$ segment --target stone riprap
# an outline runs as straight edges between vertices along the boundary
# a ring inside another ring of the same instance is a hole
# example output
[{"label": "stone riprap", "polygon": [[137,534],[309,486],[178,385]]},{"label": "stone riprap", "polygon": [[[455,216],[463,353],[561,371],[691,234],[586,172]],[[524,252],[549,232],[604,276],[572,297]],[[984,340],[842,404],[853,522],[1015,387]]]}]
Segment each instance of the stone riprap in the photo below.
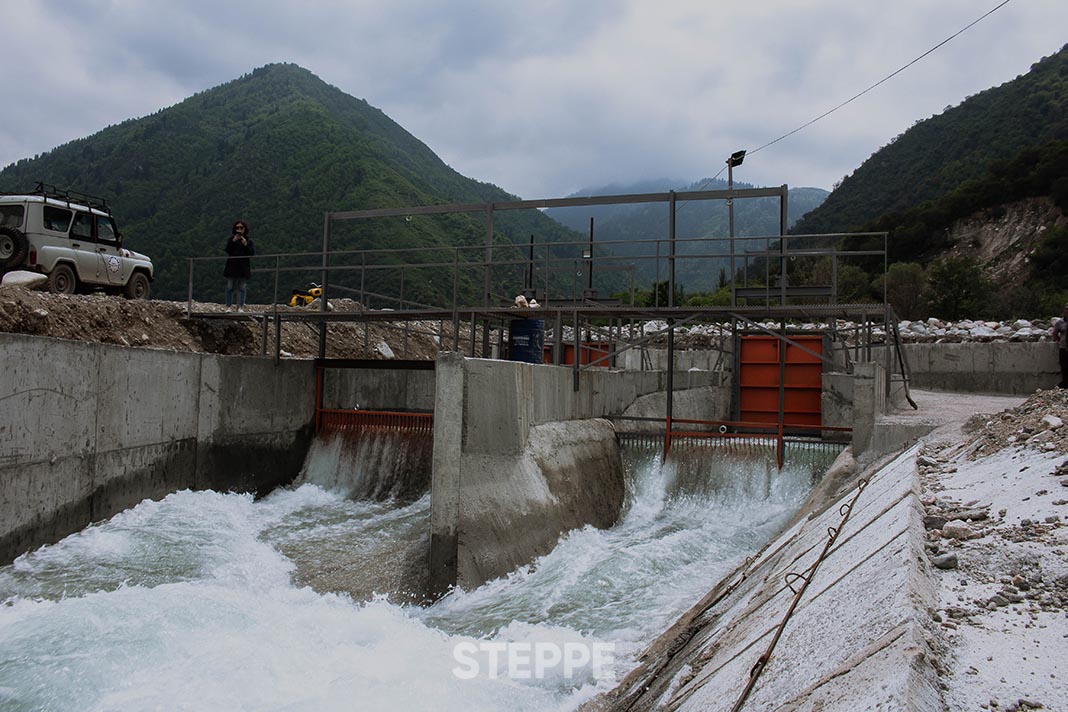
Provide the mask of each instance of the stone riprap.
[{"label": "stone riprap", "polygon": [[[930,318],[925,320],[902,320],[897,325],[902,341],[909,343],[947,343],[970,342],[1031,342],[1051,340],[1052,321],[1019,319],[1008,321],[967,320],[951,321]],[[667,330],[667,323],[662,320],[652,320],[609,333],[607,329],[591,329],[591,340],[610,340],[621,333],[624,340],[648,337]],[[730,323],[705,323],[686,326],[676,326],[676,337],[708,340],[729,339]],[[825,331],[834,328],[848,343],[863,325],[852,321],[838,320],[833,325],[828,322],[788,324],[788,328],[803,331]],[[874,325],[871,331],[872,341],[879,344],[885,340],[885,329]],[[778,321],[757,322],[762,327],[775,332],[782,326]],[[562,331],[565,343],[573,342],[573,330],[565,325]],[[553,338],[550,330],[546,338]]]}]

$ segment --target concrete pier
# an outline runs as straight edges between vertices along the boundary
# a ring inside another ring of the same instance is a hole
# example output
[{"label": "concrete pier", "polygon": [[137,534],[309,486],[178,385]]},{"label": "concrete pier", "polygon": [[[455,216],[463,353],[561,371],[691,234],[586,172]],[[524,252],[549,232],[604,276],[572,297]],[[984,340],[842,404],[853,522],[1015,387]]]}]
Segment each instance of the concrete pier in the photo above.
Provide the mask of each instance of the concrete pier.
[{"label": "concrete pier", "polygon": [[149,498],[158,498],[187,487],[264,493],[291,480],[299,471],[312,434],[313,370],[310,361],[290,361],[277,365],[265,359],[168,352],[0,333],[0,436],[0,563],[6,563],[28,549],[54,541]]},{"label": "concrete pier", "polygon": [[[430,583],[432,593],[439,594],[454,586],[468,589],[506,573],[550,551],[564,532],[590,524],[604,528],[616,522],[623,500],[623,472],[613,427],[600,417],[622,413],[638,399],[664,389],[665,373],[588,371],[581,375],[578,391],[574,391],[571,368],[465,358],[457,354],[442,354],[438,360],[432,487]],[[676,384],[696,388],[711,400],[717,392],[708,387],[717,376],[707,371],[676,374]]]}]

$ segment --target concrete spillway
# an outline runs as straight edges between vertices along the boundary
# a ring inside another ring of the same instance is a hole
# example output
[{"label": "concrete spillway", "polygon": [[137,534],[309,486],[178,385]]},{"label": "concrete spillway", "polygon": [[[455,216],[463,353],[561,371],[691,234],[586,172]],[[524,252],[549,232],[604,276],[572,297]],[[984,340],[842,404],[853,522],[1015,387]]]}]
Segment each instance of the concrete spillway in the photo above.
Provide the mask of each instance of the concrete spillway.
[{"label": "concrete spillway", "polygon": [[[639,650],[726,572],[773,534],[804,498],[812,482],[812,467],[787,468],[782,474],[749,464],[709,466],[697,457],[663,469],[654,455],[628,454],[624,513],[616,525],[606,530],[586,528],[569,532],[550,553],[510,574],[466,592],[457,590],[427,608],[380,599],[362,602],[302,585],[315,564],[326,577],[333,552],[362,542],[393,542],[402,550],[416,540],[428,516],[428,500],[352,501],[341,490],[304,482],[255,501],[250,495],[184,491],[142,504],[0,568],[0,678],[0,705],[7,709],[352,709],[569,709],[614,683],[581,669],[573,675],[516,681],[482,675],[468,681],[456,675],[456,645],[465,642],[600,642],[612,646],[617,678],[632,666]],[[386,546],[351,560],[346,574],[355,580],[390,548]]]}]

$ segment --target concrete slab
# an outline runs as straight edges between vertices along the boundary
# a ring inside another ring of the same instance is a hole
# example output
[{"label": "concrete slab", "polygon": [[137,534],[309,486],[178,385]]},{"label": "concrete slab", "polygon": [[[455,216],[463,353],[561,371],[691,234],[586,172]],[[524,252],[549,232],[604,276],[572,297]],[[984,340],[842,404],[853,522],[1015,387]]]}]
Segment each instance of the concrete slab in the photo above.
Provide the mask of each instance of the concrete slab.
[{"label": "concrete slab", "polygon": [[926,624],[934,592],[926,571],[914,447],[874,473],[789,618],[785,619],[795,595],[784,582],[785,573],[808,573],[828,541],[828,528],[841,526],[842,505],[852,500],[856,490],[848,490],[830,505],[810,502],[810,513],[768,544],[746,571],[733,573],[724,592],[710,596],[687,615],[690,622],[674,628],[647,650],[646,663],[628,677],[613,694],[590,705],[590,709],[729,710],[749,683],[750,673],[785,618],[782,633],[743,708],[788,710],[931,709],[940,705],[934,670],[929,663]]}]

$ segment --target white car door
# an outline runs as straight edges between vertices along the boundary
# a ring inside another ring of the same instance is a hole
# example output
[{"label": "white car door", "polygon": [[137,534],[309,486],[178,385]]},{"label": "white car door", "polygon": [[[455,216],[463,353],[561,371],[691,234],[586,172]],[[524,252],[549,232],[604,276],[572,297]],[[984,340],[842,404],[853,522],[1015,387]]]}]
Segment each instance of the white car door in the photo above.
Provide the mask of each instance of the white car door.
[{"label": "white car door", "polygon": [[130,266],[129,260],[124,258],[119,247],[117,233],[113,220],[109,217],[97,215],[96,219],[97,227],[96,235],[97,249],[100,255],[107,282],[112,285],[119,286],[125,285],[129,278]]},{"label": "white car door", "polygon": [[76,211],[69,235],[70,247],[77,266],[78,277],[81,282],[88,284],[106,284],[107,280],[103,273],[103,266],[93,238],[93,215],[87,212]]}]

